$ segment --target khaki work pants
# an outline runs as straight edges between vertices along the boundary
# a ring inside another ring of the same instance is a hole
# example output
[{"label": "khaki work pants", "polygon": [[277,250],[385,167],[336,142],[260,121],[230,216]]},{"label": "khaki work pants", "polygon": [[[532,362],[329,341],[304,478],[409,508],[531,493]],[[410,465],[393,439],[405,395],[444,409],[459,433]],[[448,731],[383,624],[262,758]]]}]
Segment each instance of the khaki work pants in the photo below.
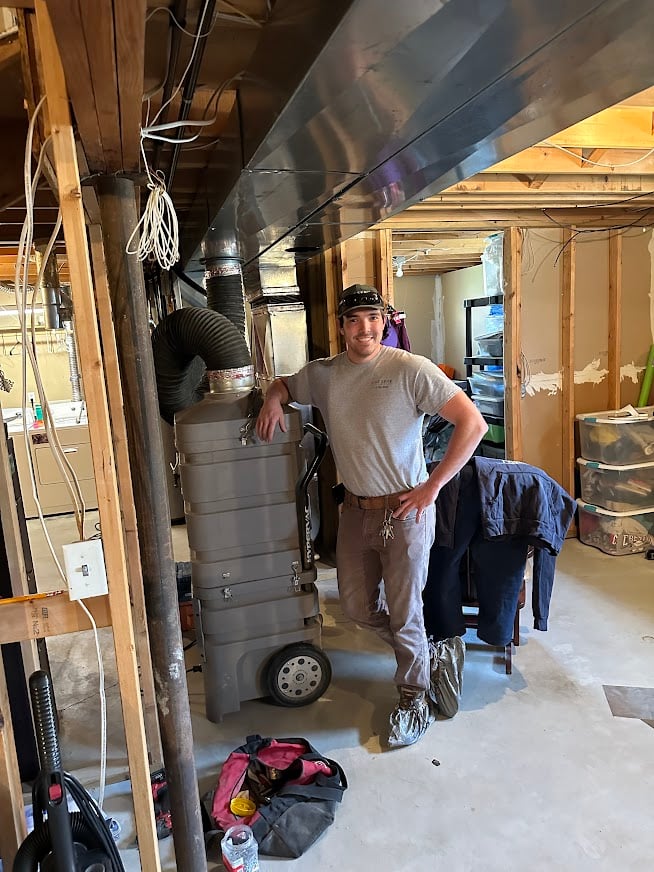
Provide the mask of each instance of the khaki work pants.
[{"label": "khaki work pants", "polygon": [[[383,539],[380,532],[387,511],[382,509],[364,509],[345,506],[341,513],[337,542],[337,576],[341,606],[346,616],[360,625],[373,630],[393,648],[396,659],[395,685],[425,690],[429,689],[429,654],[423,619],[422,592],[426,582],[430,550],[435,537],[435,508],[432,504],[416,524],[414,512],[405,522],[392,518],[393,538]],[[379,595],[383,578],[387,610],[380,608]]]}]

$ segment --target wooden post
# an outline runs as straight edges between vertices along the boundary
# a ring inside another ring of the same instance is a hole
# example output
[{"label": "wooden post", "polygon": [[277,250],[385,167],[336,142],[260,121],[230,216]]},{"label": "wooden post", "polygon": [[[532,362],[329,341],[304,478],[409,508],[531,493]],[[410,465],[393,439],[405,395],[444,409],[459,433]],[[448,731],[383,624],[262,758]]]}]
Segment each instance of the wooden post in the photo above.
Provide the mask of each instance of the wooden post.
[{"label": "wooden post", "polygon": [[513,227],[504,232],[503,249],[504,315],[504,365],[506,377],[505,394],[505,450],[507,459],[521,460],[523,456],[521,414],[521,275],[522,257],[522,238],[520,228]]},{"label": "wooden post", "polygon": [[93,292],[75,144],[62,65],[45,0],[35,0],[35,6],[45,91],[54,152],[54,158],[75,309],[79,355],[83,373],[97,495],[109,589],[116,657],[131,778],[136,824],[142,869],[159,872],[160,864],[153,809],[149,769],[127,575],[126,558],[104,373]]},{"label": "wooden post", "polygon": [[609,235],[609,284],[608,347],[608,365],[609,409],[621,409],[621,339],[622,333],[621,324],[622,302],[622,233],[613,231]]},{"label": "wooden post", "polygon": [[383,228],[376,231],[375,248],[376,272],[378,279],[378,289],[384,300],[388,304],[394,306],[394,291],[393,272],[392,249],[392,231]]},{"label": "wooden post", "polygon": [[575,452],[574,447],[574,342],[575,292],[576,232],[570,228],[564,228],[563,233],[561,324],[562,386],[562,485],[570,494],[574,493]]},{"label": "wooden post", "polygon": [[325,253],[325,288],[327,304],[326,309],[327,328],[329,332],[329,356],[340,353],[343,349],[343,345],[338,325],[337,312],[339,295],[343,288],[347,286],[347,265],[343,245],[337,245]]},{"label": "wooden post", "polygon": [[111,303],[105,261],[101,227],[95,224],[88,227],[95,284],[95,294],[101,333],[109,402],[126,543],[133,616],[140,669],[145,725],[151,769],[157,770],[163,767],[163,759],[157,714],[155,686],[152,667],[136,516],[123,404],[123,395],[112,315]]},{"label": "wooden post", "polygon": [[97,187],[101,215],[105,257],[127,416],[127,428],[148,620],[163,752],[170,795],[176,860],[178,868],[195,872],[206,869],[206,858],[193,749],[193,738],[178,603],[175,563],[173,557],[169,503],[165,474],[165,465],[146,296],[142,267],[136,256],[126,254],[126,245],[138,222],[134,183],[127,179],[109,175],[98,178]]},{"label": "wooden post", "polygon": [[20,845],[27,835],[21,781],[17,758],[3,662],[0,656],[0,822],[0,858],[5,869],[9,870],[13,868],[15,856]]}]

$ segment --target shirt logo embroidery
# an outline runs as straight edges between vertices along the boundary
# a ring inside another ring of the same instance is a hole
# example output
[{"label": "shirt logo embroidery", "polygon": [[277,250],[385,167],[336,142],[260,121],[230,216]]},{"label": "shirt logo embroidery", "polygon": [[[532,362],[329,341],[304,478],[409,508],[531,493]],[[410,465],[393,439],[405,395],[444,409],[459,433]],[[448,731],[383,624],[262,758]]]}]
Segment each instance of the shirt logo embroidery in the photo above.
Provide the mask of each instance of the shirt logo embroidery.
[{"label": "shirt logo embroidery", "polygon": [[376,389],[385,389],[389,388],[392,384],[392,378],[381,378],[372,382],[372,387]]}]

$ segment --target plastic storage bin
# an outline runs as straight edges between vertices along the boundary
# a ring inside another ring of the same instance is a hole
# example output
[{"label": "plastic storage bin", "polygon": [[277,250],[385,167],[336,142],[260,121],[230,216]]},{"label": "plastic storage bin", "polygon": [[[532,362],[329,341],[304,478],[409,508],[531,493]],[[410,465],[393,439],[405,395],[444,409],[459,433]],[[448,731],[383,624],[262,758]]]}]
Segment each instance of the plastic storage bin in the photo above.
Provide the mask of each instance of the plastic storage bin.
[{"label": "plastic storage bin", "polygon": [[578,415],[581,454],[587,459],[614,466],[632,465],[654,460],[654,407],[649,406],[636,410],[627,406],[625,410],[609,411]]},{"label": "plastic storage bin", "polygon": [[644,510],[619,513],[586,503],[578,498],[579,516],[579,538],[583,543],[597,548],[608,554],[617,556],[644,552],[654,545],[654,507]]},{"label": "plastic storage bin", "polygon": [[472,399],[482,415],[491,415],[500,418],[504,418],[504,397],[491,397],[477,394],[473,394]]},{"label": "plastic storage bin", "polygon": [[501,444],[505,443],[505,430],[504,426],[495,424],[489,424],[487,433],[484,435],[483,440],[489,442]]},{"label": "plastic storage bin", "polygon": [[484,355],[492,357],[503,357],[503,331],[498,331],[493,333],[483,334],[474,338],[478,346],[480,355]]},{"label": "plastic storage bin", "polygon": [[499,397],[503,398],[505,391],[504,376],[502,371],[498,372],[488,372],[479,370],[468,377],[471,393],[476,395],[480,395],[498,398]]},{"label": "plastic storage bin", "polygon": [[578,457],[577,462],[579,466],[582,499],[586,502],[617,512],[626,512],[654,507],[654,462],[621,466],[608,465]]}]

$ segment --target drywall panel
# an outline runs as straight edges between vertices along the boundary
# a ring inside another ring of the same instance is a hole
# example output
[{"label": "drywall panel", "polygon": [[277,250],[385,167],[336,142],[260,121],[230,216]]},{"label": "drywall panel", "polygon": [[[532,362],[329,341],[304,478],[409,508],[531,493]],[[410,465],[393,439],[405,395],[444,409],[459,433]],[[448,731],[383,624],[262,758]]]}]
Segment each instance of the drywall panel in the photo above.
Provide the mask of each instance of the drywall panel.
[{"label": "drywall panel", "polygon": [[526,230],[523,246],[521,324],[523,364],[523,396],[521,409],[523,440],[523,460],[543,469],[555,479],[562,480],[561,382],[561,264],[562,232],[558,229]]},{"label": "drywall panel", "polygon": [[561,391],[553,393],[541,391],[532,395],[526,395],[522,400],[521,412],[523,440],[523,461],[541,468],[557,481],[561,482],[563,473],[562,466]]},{"label": "drywall panel", "polygon": [[[622,270],[622,310],[621,397],[622,405],[629,403],[635,404],[638,398],[650,344],[654,343],[654,301],[652,297],[654,265],[654,232],[648,228],[635,228],[623,233]],[[649,402],[654,401],[651,395]]]},{"label": "drywall panel", "polygon": [[[463,362],[465,354],[465,312],[463,300],[484,295],[483,273],[482,265],[450,272],[442,275],[442,284],[445,360],[440,362],[444,362],[454,367],[456,379],[465,378],[465,368]],[[483,332],[483,319],[489,310],[481,309],[473,313],[473,336]]]},{"label": "drywall panel", "polygon": [[[396,309],[406,313],[406,328],[410,340],[412,352],[431,358],[432,352],[431,325],[434,318],[434,298],[435,276],[407,276],[394,279],[394,304]],[[438,363],[445,361],[434,361]]]},{"label": "drywall panel", "polygon": [[607,233],[581,233],[576,237],[575,276],[575,304],[574,357],[575,379],[574,408],[576,414],[608,408],[608,324],[609,246]]}]

